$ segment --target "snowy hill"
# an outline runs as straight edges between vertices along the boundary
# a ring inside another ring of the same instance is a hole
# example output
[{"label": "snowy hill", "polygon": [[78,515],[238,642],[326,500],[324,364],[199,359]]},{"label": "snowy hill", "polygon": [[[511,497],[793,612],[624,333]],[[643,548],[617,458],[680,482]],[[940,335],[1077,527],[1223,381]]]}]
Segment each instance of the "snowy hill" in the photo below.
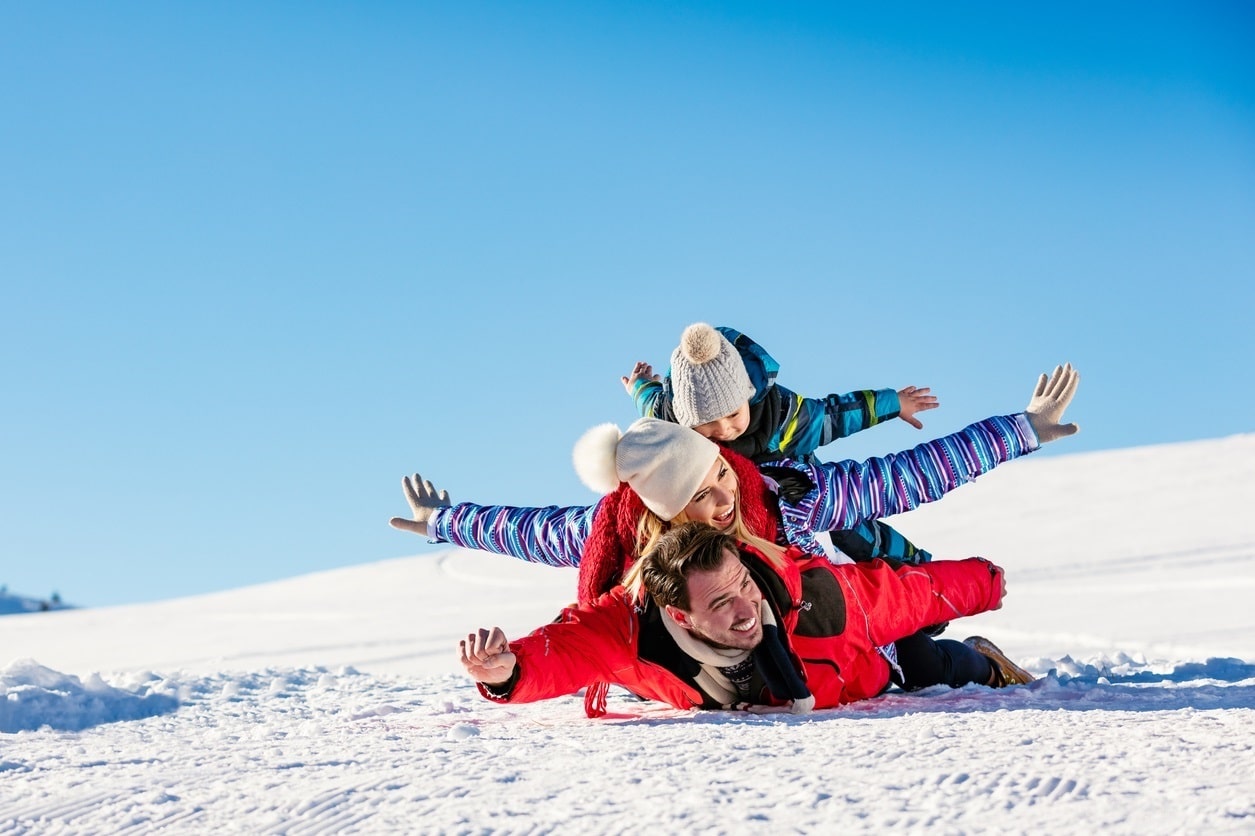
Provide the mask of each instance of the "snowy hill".
[{"label": "snowy hill", "polygon": [[499,624],[513,637],[538,626],[574,595],[574,574],[494,556],[448,549],[223,593],[145,605],[57,612],[0,620],[0,831],[322,832],[621,832],[625,830],[760,832],[900,829],[960,832],[1250,832],[1255,825],[1255,612],[1249,604],[1255,589],[1255,433],[1217,440],[1013,462],[933,505],[894,520],[896,526],[941,557],[983,554],[1008,568],[1009,595],[1003,610],[951,625],[948,637],[986,634],[1042,678],[1031,685],[999,691],[974,687],[899,694],[801,717],[679,712],[612,693],[610,718],[587,720],[576,697],[527,706],[496,706],[482,700],[459,671],[453,647],[471,628]]}]

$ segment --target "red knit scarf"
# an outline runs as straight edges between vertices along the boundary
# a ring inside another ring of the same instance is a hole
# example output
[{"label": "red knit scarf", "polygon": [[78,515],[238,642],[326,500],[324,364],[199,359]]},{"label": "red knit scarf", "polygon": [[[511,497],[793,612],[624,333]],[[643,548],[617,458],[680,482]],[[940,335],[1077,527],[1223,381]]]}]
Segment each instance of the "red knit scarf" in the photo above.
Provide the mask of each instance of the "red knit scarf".
[{"label": "red knit scarf", "polygon": [[[638,558],[637,525],[647,510],[640,498],[627,483],[621,483],[617,489],[603,498],[595,515],[593,525],[585,544],[579,567],[578,595],[581,603],[590,602],[620,583],[625,573]],[[753,462],[721,446],[721,454],[735,472],[739,485],[738,503],[741,516],[749,531],[771,542],[775,542],[778,530],[779,512],[776,496],[769,488]]]}]

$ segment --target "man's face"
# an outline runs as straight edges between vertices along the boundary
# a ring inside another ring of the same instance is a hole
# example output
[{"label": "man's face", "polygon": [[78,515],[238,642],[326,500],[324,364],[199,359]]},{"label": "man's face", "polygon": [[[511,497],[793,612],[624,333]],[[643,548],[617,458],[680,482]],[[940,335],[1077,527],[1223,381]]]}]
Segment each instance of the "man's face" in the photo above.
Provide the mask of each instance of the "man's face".
[{"label": "man's face", "polygon": [[751,650],[761,642],[763,634],[760,615],[763,594],[735,552],[729,549],[725,551],[721,565],[710,571],[693,571],[687,579],[691,610],[685,611],[669,606],[666,610],[679,625],[691,631],[693,636],[715,647]]}]

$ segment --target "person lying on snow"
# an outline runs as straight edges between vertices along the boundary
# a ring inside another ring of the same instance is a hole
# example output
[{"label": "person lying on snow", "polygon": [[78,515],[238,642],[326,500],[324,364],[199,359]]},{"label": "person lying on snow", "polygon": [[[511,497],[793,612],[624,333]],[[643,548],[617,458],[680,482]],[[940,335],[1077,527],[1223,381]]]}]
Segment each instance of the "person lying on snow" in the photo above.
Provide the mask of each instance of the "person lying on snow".
[{"label": "person lying on snow", "polygon": [[[811,711],[878,696],[895,683],[907,690],[925,686],[891,665],[878,648],[916,633],[929,624],[999,608],[1006,592],[1003,570],[985,559],[937,560],[919,566],[884,562],[834,564],[791,547],[752,546],[702,523],[686,523],[669,530],[635,565],[627,583],[588,603],[566,609],[558,619],[523,638],[509,642],[500,627],[481,628],[459,643],[460,661],[485,697],[496,702],[529,702],[572,694],[586,687],[585,709],[589,716],[604,715],[607,684],[617,684],[639,696],[681,708]],[[1032,677],[1012,663],[988,641],[975,636],[962,646],[972,651],[946,678],[954,687],[974,683],[995,687],[1030,682]]]},{"label": "person lying on snow", "polygon": [[[629,375],[619,378],[642,417],[653,417],[681,424],[758,463],[782,457],[814,464],[817,448],[898,417],[918,429],[924,428],[916,414],[939,406],[929,387],[908,386],[901,389],[862,390],[816,398],[803,397],[775,383],[780,364],[760,345],[736,329],[698,322],[685,327],[664,378],[654,375],[651,364],[638,361]],[[835,547],[854,560],[868,560],[878,557],[913,563],[927,562],[932,556],[880,519],[861,521],[848,529],[835,529],[828,534]]]}]

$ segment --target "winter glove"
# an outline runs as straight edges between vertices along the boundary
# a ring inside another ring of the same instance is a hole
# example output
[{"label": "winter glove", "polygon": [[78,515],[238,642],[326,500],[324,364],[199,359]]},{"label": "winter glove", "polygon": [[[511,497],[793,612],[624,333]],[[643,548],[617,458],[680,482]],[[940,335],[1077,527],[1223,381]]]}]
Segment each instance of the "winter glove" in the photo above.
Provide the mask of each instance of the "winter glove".
[{"label": "winter glove", "polygon": [[403,477],[403,492],[412,510],[413,520],[394,516],[388,523],[394,528],[425,536],[429,533],[427,523],[436,508],[451,506],[447,491],[443,490],[438,493],[430,481],[423,481],[417,472],[411,476]]},{"label": "winter glove", "polygon": [[1080,430],[1076,423],[1060,424],[1063,413],[1075,394],[1079,381],[1079,374],[1069,363],[1055,368],[1049,380],[1045,374],[1040,375],[1033,395],[1025,411],[1028,419],[1041,444],[1074,434]]}]

